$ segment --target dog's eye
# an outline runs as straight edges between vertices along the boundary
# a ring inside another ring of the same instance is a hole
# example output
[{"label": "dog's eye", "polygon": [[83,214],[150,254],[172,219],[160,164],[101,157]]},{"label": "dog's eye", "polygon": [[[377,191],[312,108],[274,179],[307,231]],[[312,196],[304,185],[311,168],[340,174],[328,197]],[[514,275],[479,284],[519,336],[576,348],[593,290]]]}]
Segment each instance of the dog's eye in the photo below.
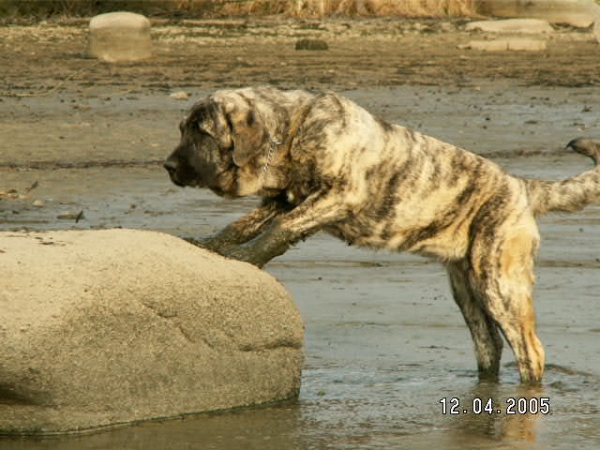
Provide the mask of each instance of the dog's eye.
[{"label": "dog's eye", "polygon": [[248,126],[252,126],[254,125],[256,121],[256,117],[255,116],[254,111],[251,110],[248,114],[246,120],[246,122]]},{"label": "dog's eye", "polygon": [[199,133],[199,134],[213,138],[211,137],[213,137],[211,133],[205,129],[203,128],[201,124],[197,124],[197,130]]}]

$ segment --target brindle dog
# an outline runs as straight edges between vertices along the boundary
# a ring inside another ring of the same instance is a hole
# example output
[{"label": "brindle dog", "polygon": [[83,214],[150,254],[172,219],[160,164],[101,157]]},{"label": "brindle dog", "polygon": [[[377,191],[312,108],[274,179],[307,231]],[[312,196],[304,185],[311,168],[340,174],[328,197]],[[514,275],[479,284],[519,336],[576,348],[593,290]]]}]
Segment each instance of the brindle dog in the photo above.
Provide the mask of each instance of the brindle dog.
[{"label": "brindle dog", "polygon": [[[315,95],[302,91],[285,91],[266,87],[219,91],[194,105],[180,126],[182,140],[164,164],[173,182],[180,186],[206,187],[227,198],[255,195],[262,196],[262,205],[212,237],[195,243],[224,255],[260,266],[321,229],[351,244],[395,251],[408,251],[435,257],[446,265],[453,294],[473,337],[480,378],[498,378],[503,334],[515,354],[522,382],[540,382],[544,367],[544,352],[536,333],[532,295],[534,260],[540,239],[535,217],[551,211],[574,211],[593,201],[600,201],[600,167],[556,183],[510,176],[497,165],[477,155],[406,128],[380,120],[353,102],[332,92]],[[600,141],[579,138],[567,146],[599,162]]]}]

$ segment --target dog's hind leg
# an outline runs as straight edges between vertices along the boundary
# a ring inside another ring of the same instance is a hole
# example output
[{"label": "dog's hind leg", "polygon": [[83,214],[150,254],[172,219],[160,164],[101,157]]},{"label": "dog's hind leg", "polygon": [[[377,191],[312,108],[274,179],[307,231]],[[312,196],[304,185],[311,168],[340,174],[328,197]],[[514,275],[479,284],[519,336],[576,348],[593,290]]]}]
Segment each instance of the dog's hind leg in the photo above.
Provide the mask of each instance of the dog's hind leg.
[{"label": "dog's hind leg", "polygon": [[472,288],[481,301],[481,305],[486,314],[497,324],[513,351],[518,365],[521,383],[540,383],[544,368],[544,350],[536,334],[535,313],[532,301],[534,257],[537,251],[539,236],[534,218],[523,214],[499,226],[494,232],[492,242],[489,235],[479,241],[486,241],[486,245],[474,245],[474,250],[471,256],[471,271]]},{"label": "dog's hind leg", "polygon": [[479,301],[472,290],[468,278],[467,264],[464,260],[447,264],[447,269],[454,298],[462,313],[474,342],[479,374],[479,379],[497,379],[499,371],[503,342],[495,322],[484,312]]}]

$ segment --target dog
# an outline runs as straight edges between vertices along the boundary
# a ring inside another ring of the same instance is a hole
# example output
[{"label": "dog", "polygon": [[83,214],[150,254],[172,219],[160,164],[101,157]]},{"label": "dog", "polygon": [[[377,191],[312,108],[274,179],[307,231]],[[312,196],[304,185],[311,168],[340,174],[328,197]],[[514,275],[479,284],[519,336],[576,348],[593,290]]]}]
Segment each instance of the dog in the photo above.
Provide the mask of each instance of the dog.
[{"label": "dog", "polygon": [[[559,183],[513,177],[494,163],[475,154],[404,127],[377,118],[352,101],[333,92],[313,93],[298,90],[286,91],[268,87],[221,90],[195,104],[180,124],[181,140],[164,164],[172,182],[179,186],[206,187],[221,197],[234,198],[255,195],[262,197],[262,205],[212,237],[192,242],[228,257],[261,266],[321,229],[353,245],[396,251],[407,251],[434,257],[446,266],[453,295],[473,338],[480,379],[498,379],[503,335],[515,354],[521,383],[540,383],[544,368],[544,350],[537,336],[532,296],[534,261],[540,241],[536,217],[554,211],[575,212],[591,202],[600,201],[600,171],[598,167]],[[579,137],[568,144],[571,149],[591,158],[597,166],[600,153],[600,140]]]}]

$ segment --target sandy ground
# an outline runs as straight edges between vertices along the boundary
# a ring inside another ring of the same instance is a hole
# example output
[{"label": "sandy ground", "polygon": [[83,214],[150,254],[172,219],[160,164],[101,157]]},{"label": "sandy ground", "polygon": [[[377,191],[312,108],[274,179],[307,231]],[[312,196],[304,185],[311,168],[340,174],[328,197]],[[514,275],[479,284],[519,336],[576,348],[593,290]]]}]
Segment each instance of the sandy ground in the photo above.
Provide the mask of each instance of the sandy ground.
[{"label": "sandy ground", "polygon": [[[210,234],[252,207],[257,200],[225,201],[207,192],[173,187],[158,163],[178,141],[177,122],[195,100],[217,88],[269,83],[291,88],[337,89],[379,115],[485,155],[518,175],[558,180],[590,168],[589,162],[563,151],[564,144],[577,135],[600,135],[600,47],[587,32],[564,29],[546,37],[548,50],[538,53],[481,53],[461,47],[470,40],[491,37],[464,33],[462,22],[396,21],[234,21],[155,25],[155,57],[145,62],[111,65],[85,57],[85,27],[79,22],[0,28],[0,230],[129,227],[161,230],[183,236]],[[45,441],[0,440],[0,449],[193,448],[211,449],[432,448],[597,448],[600,426],[599,290],[600,286],[600,206],[593,206],[577,214],[549,216],[541,220],[542,241],[536,290],[539,332],[547,353],[547,373],[542,390],[521,389],[508,349],[499,385],[478,384],[470,337],[451,298],[442,266],[418,257],[352,249],[324,235],[317,235],[266,267],[293,293],[307,324],[306,365],[299,403],[125,428],[93,436]],[[507,398],[549,398],[550,415],[506,415]],[[329,51],[294,51],[297,38],[321,38],[329,43]],[[472,412],[473,400],[493,398],[503,412],[477,415]],[[458,416],[443,414],[441,400],[456,397],[462,402]],[[175,100],[168,95],[181,90],[189,94],[188,100]]]}]

